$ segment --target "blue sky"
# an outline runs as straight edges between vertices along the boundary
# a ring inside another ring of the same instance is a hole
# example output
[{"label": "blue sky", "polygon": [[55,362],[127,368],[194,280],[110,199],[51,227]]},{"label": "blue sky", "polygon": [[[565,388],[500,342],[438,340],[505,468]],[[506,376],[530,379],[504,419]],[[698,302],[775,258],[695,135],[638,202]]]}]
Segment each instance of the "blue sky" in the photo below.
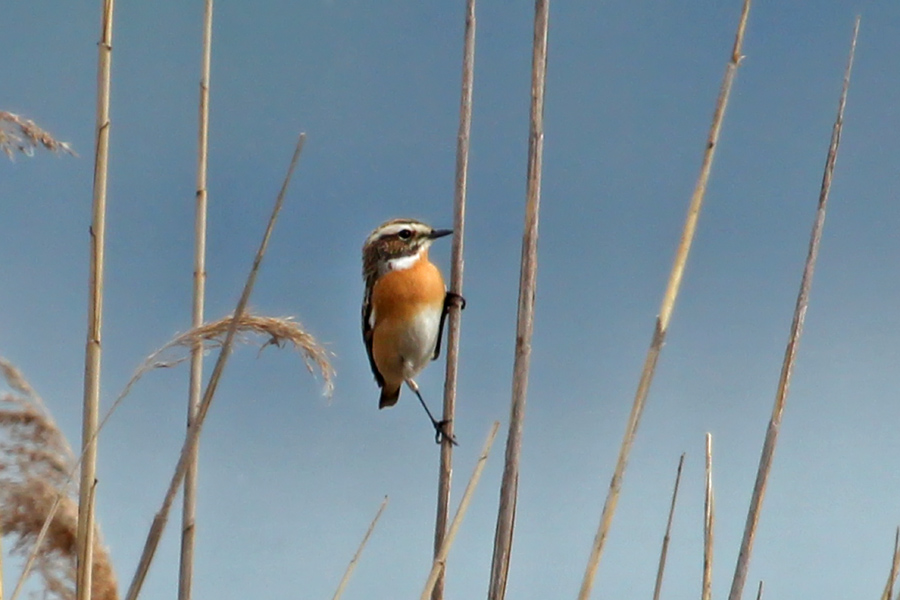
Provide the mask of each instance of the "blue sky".
[{"label": "blue sky", "polygon": [[[690,262],[628,470],[622,497],[595,587],[594,598],[650,597],[678,456],[687,451],[663,597],[698,597],[702,563],[703,435],[713,433],[717,518],[713,595],[727,594],[792,315],[854,19],[862,23],[841,148],[810,307],[748,578],[748,589],[764,578],[767,596],[832,598],[879,595],[887,575],[894,527],[900,522],[898,318],[900,69],[900,4],[888,0],[757,3],[751,10],[744,51]],[[334,1],[218,3],[214,25],[207,314],[218,318],[233,309],[299,130],[308,132],[307,145],[250,304],[261,314],[294,315],[335,353],[336,391],[330,402],[291,352],[241,350],[229,365],[202,440],[196,598],[329,597],[385,493],[392,498],[344,598],[415,598],[430,566],[438,454],[422,410],[405,394],[398,407],[381,412],[359,333],[360,247],[368,232],[388,218],[411,215],[443,228],[451,225],[464,3]],[[555,3],[551,7],[537,303],[518,510],[508,597],[528,600],[576,596],[687,207],[740,9],[740,1]],[[75,445],[80,435],[99,2],[13,1],[3,5],[4,76],[0,108],[28,116],[74,146],[80,158],[37,156],[0,164],[0,352],[24,370]],[[110,403],[143,357],[189,326],[196,125],[202,7],[202,2],[118,3],[115,19],[102,399]],[[453,507],[461,493],[492,420],[502,420],[501,434],[449,559],[447,597],[471,598],[486,594],[508,412],[525,182],[532,4],[483,2],[479,5],[465,276]],[[183,433],[187,370],[151,374],[136,389],[100,439],[98,515],[120,577],[127,584],[177,457]],[[173,597],[176,589],[178,535],[174,517],[145,587],[145,598]],[[444,366],[437,362],[418,379],[427,400],[438,406]],[[439,242],[431,254],[446,270],[450,244]]]}]

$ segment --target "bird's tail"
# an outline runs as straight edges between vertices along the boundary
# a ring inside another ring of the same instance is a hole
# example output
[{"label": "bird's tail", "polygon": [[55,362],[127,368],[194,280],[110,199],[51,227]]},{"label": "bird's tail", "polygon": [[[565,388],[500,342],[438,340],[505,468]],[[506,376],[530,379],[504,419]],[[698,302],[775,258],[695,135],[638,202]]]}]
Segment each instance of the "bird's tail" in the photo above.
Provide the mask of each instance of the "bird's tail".
[{"label": "bird's tail", "polygon": [[382,388],[379,403],[379,409],[390,407],[395,405],[398,401],[401,389],[400,385],[392,387],[387,384]]}]

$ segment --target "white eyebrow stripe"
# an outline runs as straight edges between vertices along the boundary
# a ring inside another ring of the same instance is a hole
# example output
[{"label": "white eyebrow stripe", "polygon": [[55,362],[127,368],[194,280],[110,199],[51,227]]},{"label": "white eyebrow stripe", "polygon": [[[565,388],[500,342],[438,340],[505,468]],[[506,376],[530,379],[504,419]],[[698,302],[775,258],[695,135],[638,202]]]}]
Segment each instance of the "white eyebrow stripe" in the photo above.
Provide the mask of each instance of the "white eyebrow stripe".
[{"label": "white eyebrow stripe", "polygon": [[402,230],[407,229],[423,233],[427,233],[431,231],[431,228],[418,223],[410,222],[401,222],[388,225],[378,229],[369,236],[366,243],[369,244],[379,239],[400,233]]},{"label": "white eyebrow stripe", "polygon": [[385,227],[381,229],[377,232],[377,237],[385,237],[391,235],[397,234],[404,229],[413,229],[412,224],[406,223],[397,223]]}]

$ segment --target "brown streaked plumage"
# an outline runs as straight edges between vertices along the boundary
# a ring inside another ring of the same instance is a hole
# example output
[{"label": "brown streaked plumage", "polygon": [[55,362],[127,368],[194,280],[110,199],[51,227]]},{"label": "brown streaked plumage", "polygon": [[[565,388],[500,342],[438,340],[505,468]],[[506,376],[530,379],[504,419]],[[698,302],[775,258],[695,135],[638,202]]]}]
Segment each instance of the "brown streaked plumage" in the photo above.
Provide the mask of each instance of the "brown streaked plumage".
[{"label": "brown streaked plumage", "polygon": [[448,298],[456,297],[447,293],[441,272],[429,259],[428,250],[433,240],[453,233],[448,230],[436,230],[421,222],[410,219],[394,219],[383,224],[372,232],[363,246],[363,275],[366,285],[362,311],[362,331],[371,369],[381,390],[379,408],[392,407],[398,400],[402,385],[406,383],[419,399],[436,429],[438,442],[443,434],[443,423],[435,420],[425,404],[413,378],[432,360],[438,357]]}]

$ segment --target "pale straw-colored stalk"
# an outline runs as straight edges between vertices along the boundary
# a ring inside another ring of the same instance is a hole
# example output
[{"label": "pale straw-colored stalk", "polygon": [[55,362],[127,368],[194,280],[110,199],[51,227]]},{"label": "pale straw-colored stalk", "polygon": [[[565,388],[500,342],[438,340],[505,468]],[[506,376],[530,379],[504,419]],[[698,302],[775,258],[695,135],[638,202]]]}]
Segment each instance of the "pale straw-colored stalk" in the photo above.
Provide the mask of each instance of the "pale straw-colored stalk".
[{"label": "pale straw-colored stalk", "polygon": [[701,600],[711,600],[711,582],[713,555],[714,529],[715,510],[712,477],[712,436],[708,432],[705,437],[706,444],[705,453],[705,492],[704,515],[704,550]]},{"label": "pale straw-colored stalk", "polygon": [[448,554],[470,503],[472,496],[479,481],[500,425],[499,421],[495,421],[490,430],[469,481],[465,489],[456,512],[441,546],[433,561],[432,567],[419,600],[427,600],[431,597],[434,586],[445,567]]},{"label": "pale straw-colored stalk", "polygon": [[[469,150],[472,109],[476,20],[475,15],[475,0],[467,0],[466,9],[459,124],[457,138],[454,203],[454,234],[451,252],[450,292],[461,296],[463,285],[465,217]],[[448,435],[443,436],[443,442],[441,446],[434,541],[435,557],[443,544],[447,526],[452,476],[453,439],[458,367],[458,359],[461,324],[461,307],[453,303],[449,307],[446,344],[446,365],[443,400],[443,419],[446,423]],[[434,587],[433,600],[441,600],[443,596],[443,572]]]},{"label": "pale straw-colored stalk", "polygon": [[136,600],[139,594],[168,519],[168,514],[185,474],[189,458],[199,439],[200,433],[231,350],[238,328],[239,321],[244,313],[256,280],[260,265],[264,256],[290,181],[304,144],[306,134],[301,134],[299,138],[286,176],[273,208],[264,234],[228,330],[196,414],[196,418],[189,428],[173,475],[160,509],[155,516],[147,537],[142,554],[126,596],[126,600]]},{"label": "pale straw-colored stalk", "polygon": [[[204,321],[206,265],[208,141],[209,133],[209,85],[211,65],[211,49],[213,0],[204,0],[204,12],[198,120],[198,160],[196,178],[195,217],[195,237],[193,271],[192,328],[200,327]],[[184,482],[178,598],[182,600],[190,600],[192,593],[192,584],[196,527],[197,472],[199,459],[199,444],[195,444],[190,454]],[[189,382],[188,413],[188,428],[194,420],[201,401],[203,368],[203,342],[198,340],[192,347]]]},{"label": "pale straw-colored stalk", "polygon": [[335,593],[332,600],[340,600],[341,597],[346,587],[362,553],[376,525],[387,505],[389,498],[385,496],[375,516],[369,526],[353,557],[348,565]]},{"label": "pale straw-colored stalk", "polygon": [[667,524],[663,540],[658,566],[654,589],[653,600],[659,600],[666,562],[668,549],[670,541],[671,530],[679,487],[685,455],[683,452],[679,460],[676,477],[669,510]]},{"label": "pale straw-colored stalk", "polygon": [[3,547],[2,540],[3,536],[2,521],[2,517],[0,517],[0,600],[3,600],[4,595],[3,594]]},{"label": "pale straw-colored stalk", "polygon": [[881,600],[891,600],[895,583],[900,565],[900,527],[898,527],[895,532],[894,546],[892,556],[891,567],[886,584],[881,597]]},{"label": "pale straw-colored stalk", "polygon": [[101,0],[101,32],[98,48],[98,64],[94,169],[93,182],[92,218],[90,230],[90,264],[87,335],[85,357],[82,436],[84,456],[81,472],[79,492],[78,523],[76,538],[77,561],[76,574],[76,600],[89,600],[91,596],[94,541],[94,488],[96,481],[97,448],[95,432],[98,424],[102,345],[102,318],[104,275],[105,225],[110,123],[110,91],[114,0]]},{"label": "pale straw-colored stalk", "polygon": [[535,7],[531,83],[531,98],[525,220],[522,246],[510,417],[493,550],[488,600],[502,600],[505,596],[516,511],[519,468],[531,351],[536,287],[538,230],[543,150],[543,119],[549,15],[549,0],[535,0]]},{"label": "pale straw-colored stalk", "polygon": [[695,233],[732,85],[742,57],[741,51],[751,0],[744,0],[734,43],[720,90],[708,136],[700,173],[690,203],[682,234],[654,330],[650,346],[646,356],[615,468],[603,508],[599,525],[593,543],[578,596],[578,600],[587,600],[590,596],[596,574],[617,504],[628,460],[653,378],[656,366],[666,335]]},{"label": "pale straw-colored stalk", "polygon": [[828,199],[840,140],[844,114],[859,26],[859,17],[855,23],[848,61],[846,66],[836,119],[833,128],[818,200],[818,204],[799,290],[772,413],[766,433],[734,575],[728,600],[740,600],[745,582],[757,526],[785,406],[797,351],[809,302],[809,296],[825,218]]}]

